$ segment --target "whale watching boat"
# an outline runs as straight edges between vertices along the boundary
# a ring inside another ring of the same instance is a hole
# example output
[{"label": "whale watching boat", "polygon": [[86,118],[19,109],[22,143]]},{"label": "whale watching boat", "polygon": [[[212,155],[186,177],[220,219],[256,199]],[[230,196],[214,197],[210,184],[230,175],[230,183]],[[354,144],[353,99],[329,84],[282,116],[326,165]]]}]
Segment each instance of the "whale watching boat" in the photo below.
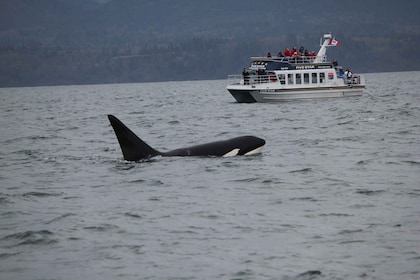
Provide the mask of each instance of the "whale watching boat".
[{"label": "whale watching boat", "polygon": [[328,98],[337,97],[360,96],[365,88],[365,80],[363,76],[358,74],[354,74],[349,70],[343,71],[343,68],[335,61],[327,61],[326,51],[328,47],[338,46],[339,42],[334,39],[330,33],[323,36],[320,41],[320,48],[317,54],[301,50],[300,52],[295,49],[289,53],[284,55],[281,53],[277,56],[268,55],[264,57],[251,57],[251,63],[249,67],[244,69],[242,75],[229,75],[227,89],[237,102],[242,103],[288,101],[298,99]]}]

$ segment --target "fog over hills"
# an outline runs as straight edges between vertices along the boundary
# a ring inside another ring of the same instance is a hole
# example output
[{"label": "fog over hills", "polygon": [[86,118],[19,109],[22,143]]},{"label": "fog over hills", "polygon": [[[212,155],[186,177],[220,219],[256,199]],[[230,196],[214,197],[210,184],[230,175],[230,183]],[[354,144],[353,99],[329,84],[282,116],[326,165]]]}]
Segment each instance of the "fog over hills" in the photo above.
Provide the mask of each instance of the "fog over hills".
[{"label": "fog over hills", "polygon": [[18,86],[134,82],[225,78],[228,74],[239,73],[243,66],[248,65],[250,56],[263,55],[269,51],[275,53],[287,47],[303,45],[310,50],[318,50],[319,38],[326,32],[331,32],[340,43],[340,47],[329,49],[329,57],[337,58],[341,64],[351,67],[355,72],[373,72],[419,70],[420,60],[417,54],[420,43],[420,1],[345,1],[323,0],[312,1],[304,0],[298,1],[284,0],[280,1],[222,0],[203,1],[189,0],[16,0],[1,0],[0,5],[0,86]]}]

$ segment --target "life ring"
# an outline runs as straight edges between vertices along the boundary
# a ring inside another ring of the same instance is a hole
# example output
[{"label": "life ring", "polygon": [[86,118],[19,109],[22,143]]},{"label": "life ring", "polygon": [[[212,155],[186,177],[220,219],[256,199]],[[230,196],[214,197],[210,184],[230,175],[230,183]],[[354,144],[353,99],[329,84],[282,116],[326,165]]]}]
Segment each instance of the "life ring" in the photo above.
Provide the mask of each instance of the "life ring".
[{"label": "life ring", "polygon": [[269,78],[271,82],[276,82],[277,80],[276,75],[272,74],[271,75],[270,73]]}]

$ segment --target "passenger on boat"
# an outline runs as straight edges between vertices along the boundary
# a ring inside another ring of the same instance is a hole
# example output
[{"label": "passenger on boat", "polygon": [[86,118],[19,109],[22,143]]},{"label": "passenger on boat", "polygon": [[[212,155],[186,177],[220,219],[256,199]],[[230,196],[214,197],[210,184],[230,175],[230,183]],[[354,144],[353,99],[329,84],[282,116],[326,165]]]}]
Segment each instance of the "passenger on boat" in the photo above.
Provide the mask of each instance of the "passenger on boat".
[{"label": "passenger on boat", "polygon": [[267,57],[267,58],[271,58],[272,56],[270,52],[268,52]]},{"label": "passenger on boat", "polygon": [[[305,58],[305,62],[309,62],[313,61],[314,53],[309,51],[306,48],[303,54],[304,58]],[[316,54],[315,55],[316,57]]]},{"label": "passenger on boat", "polygon": [[277,57],[284,57],[283,53],[280,51],[279,52],[277,55]]},{"label": "passenger on boat", "polygon": [[353,74],[350,69],[346,69],[345,73],[344,71],[344,75],[345,75],[347,79],[351,79],[352,78],[352,74]]},{"label": "passenger on boat", "polygon": [[244,83],[245,85],[249,84],[249,78],[250,80],[249,76],[250,74],[246,68],[243,68],[242,74],[243,76]]},{"label": "passenger on boat", "polygon": [[284,52],[284,56],[286,57],[290,57],[291,56],[289,48],[285,48]]},{"label": "passenger on boat", "polygon": [[257,74],[260,75],[266,75],[266,74],[265,70],[260,68],[260,69],[257,70]]},{"label": "passenger on boat", "polygon": [[291,52],[291,56],[295,57],[299,56],[298,49],[297,51],[296,47],[293,47]]},{"label": "passenger on boat", "polygon": [[302,45],[299,50],[300,55],[303,55],[305,51],[305,49]]},{"label": "passenger on boat", "polygon": [[345,77],[344,76],[344,71],[342,67],[340,65],[339,70],[338,77],[341,78]]},{"label": "passenger on boat", "polygon": [[353,74],[350,69],[346,69],[346,72],[345,70],[344,75],[346,79],[347,84],[351,84],[352,82],[352,78]]}]

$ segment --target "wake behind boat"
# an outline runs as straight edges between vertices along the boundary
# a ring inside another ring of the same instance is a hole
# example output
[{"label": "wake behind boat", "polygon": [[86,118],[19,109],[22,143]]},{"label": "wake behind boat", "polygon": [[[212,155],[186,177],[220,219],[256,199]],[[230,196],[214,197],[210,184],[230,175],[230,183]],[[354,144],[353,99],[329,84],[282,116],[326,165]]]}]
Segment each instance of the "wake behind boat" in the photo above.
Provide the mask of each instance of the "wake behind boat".
[{"label": "wake behind boat", "polygon": [[320,46],[318,53],[314,54],[304,51],[292,50],[291,53],[287,53],[272,57],[268,55],[265,57],[251,57],[251,65],[243,71],[242,75],[229,75],[227,89],[238,103],[268,102],[283,101],[298,99],[325,98],[355,96],[360,96],[365,88],[365,80],[363,76],[358,74],[354,74],[349,70],[344,71],[342,67],[335,62],[327,61],[326,51],[328,47],[334,46],[338,46],[339,42],[334,39],[331,34],[324,34]]}]

